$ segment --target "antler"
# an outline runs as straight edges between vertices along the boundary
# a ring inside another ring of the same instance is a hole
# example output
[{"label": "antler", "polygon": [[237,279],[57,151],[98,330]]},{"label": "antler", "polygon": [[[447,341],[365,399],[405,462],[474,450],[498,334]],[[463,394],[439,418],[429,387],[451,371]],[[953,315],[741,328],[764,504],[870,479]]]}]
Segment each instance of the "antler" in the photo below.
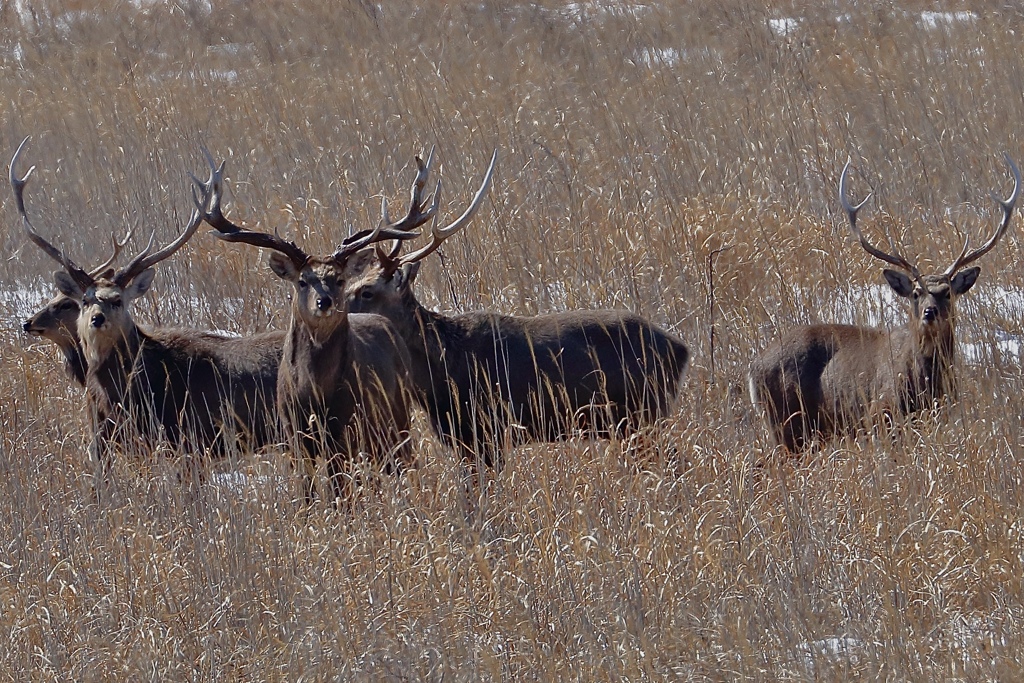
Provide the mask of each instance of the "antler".
[{"label": "antler", "polygon": [[17,208],[23,220],[23,227],[29,239],[63,267],[82,289],[86,289],[94,284],[94,278],[76,264],[62,251],[58,249],[36,232],[33,228],[26,212],[23,196],[23,191],[31,174],[35,170],[35,166],[30,167],[26,174],[20,180],[15,173],[15,167],[23,150],[32,136],[27,136],[18,147],[10,162],[9,175],[9,180],[15,195]]},{"label": "antler", "polygon": [[[386,254],[378,247],[378,256],[383,267],[392,272],[402,265],[408,264],[421,260],[438,249],[444,241],[466,226],[479,208],[491,182],[496,165],[497,157],[497,149],[493,154],[481,185],[469,206],[455,221],[443,228],[436,227],[436,219],[431,231],[431,242],[415,252],[406,255],[398,259],[394,259],[394,253]],[[440,187],[440,182],[435,192],[434,203],[439,203]]]},{"label": "antler", "polygon": [[1002,237],[1009,225],[1015,204],[1018,198],[1021,181],[1021,175],[1019,169],[1007,153],[1003,155],[1011,171],[1014,181],[1014,186],[1010,196],[1003,201],[993,191],[992,196],[1001,207],[1003,214],[1002,220],[993,235],[984,245],[968,254],[969,241],[968,237],[960,254],[949,268],[944,272],[945,276],[949,277],[967,265],[989,252]]},{"label": "antler", "polygon": [[[425,164],[419,155],[414,156],[418,171],[411,189],[410,207],[406,216],[400,220],[392,223],[388,214],[386,197],[382,199],[381,207],[382,217],[382,224],[391,229],[403,231],[410,231],[424,224],[435,216],[439,207],[440,180],[437,185],[437,189],[425,199],[421,200],[421,195],[426,183],[433,162],[435,148],[431,147]],[[433,198],[433,201],[428,208],[424,209]]]},{"label": "antler", "polygon": [[331,257],[338,261],[345,261],[355,253],[368,245],[386,240],[405,240],[419,237],[421,233],[405,232],[384,227],[380,223],[376,228],[369,230],[362,230],[345,239]]},{"label": "antler", "polygon": [[[285,240],[278,235],[244,229],[230,221],[222,214],[221,203],[223,192],[223,173],[226,161],[218,166],[205,145],[201,150],[211,170],[211,174],[207,189],[209,196],[209,208],[203,211],[202,217],[214,230],[213,235],[219,239],[228,242],[249,244],[253,246],[275,250],[285,255],[299,268],[304,267],[309,258],[307,254],[293,242]],[[202,185],[197,179],[192,178],[197,184]],[[202,209],[197,200],[197,208]]]},{"label": "antler", "polygon": [[[202,217],[214,230],[214,236],[224,241],[249,244],[253,246],[275,250],[285,255],[300,269],[308,262],[309,256],[293,242],[284,240],[280,235],[244,229],[234,224],[223,216],[221,208],[224,162],[218,167],[207,149],[201,148],[211,169],[211,178],[205,185],[193,177],[194,182],[204,188],[204,196],[209,195],[210,208],[203,211],[197,198],[196,202],[202,213]],[[346,259],[354,252],[376,241],[387,239],[405,239],[418,236],[418,233],[407,233],[384,228],[380,225],[374,230],[365,230],[348,237],[333,255],[334,259]]]},{"label": "antler", "polygon": [[868,242],[856,224],[857,213],[867,202],[871,198],[871,193],[862,201],[854,207],[847,198],[846,188],[851,162],[849,158],[841,174],[839,186],[839,195],[841,204],[848,216],[851,230],[858,239],[862,247],[873,256],[898,267],[912,275],[916,280],[921,281],[920,271],[904,257],[898,253],[890,254],[877,249]]},{"label": "antler", "polygon": [[[381,202],[382,223],[399,230],[411,230],[423,224],[434,217],[438,211],[441,183],[440,179],[433,194],[422,201],[420,197],[433,162],[435,147],[432,145],[425,165],[419,154],[414,157],[418,169],[411,190],[410,208],[406,218],[391,224],[387,209],[387,200],[385,196]],[[378,258],[386,274],[390,276],[400,265],[397,257],[401,250],[403,242],[397,239],[390,250],[385,252],[379,241],[375,247]],[[430,207],[424,212],[423,207],[432,200]]]}]

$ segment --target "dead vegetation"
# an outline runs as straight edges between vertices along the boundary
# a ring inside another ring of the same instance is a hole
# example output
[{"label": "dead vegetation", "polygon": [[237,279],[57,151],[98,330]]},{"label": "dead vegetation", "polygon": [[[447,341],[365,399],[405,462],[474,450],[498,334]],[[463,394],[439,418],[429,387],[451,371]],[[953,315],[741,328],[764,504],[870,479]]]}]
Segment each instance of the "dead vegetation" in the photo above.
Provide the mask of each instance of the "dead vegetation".
[{"label": "dead vegetation", "polygon": [[[235,458],[197,499],[181,489],[175,454],[116,458],[114,505],[90,504],[82,391],[64,377],[55,351],[20,332],[24,316],[51,296],[51,262],[24,242],[11,193],[2,193],[0,348],[0,498],[0,668],[10,679],[717,680],[1008,680],[1021,677],[1023,547],[1020,337],[1023,317],[1018,225],[984,263],[984,279],[962,302],[957,338],[976,354],[963,362],[960,401],[904,426],[894,437],[847,440],[797,462],[778,462],[747,403],[743,377],[754,353],[795,323],[900,319],[879,296],[877,268],[849,239],[834,187],[848,155],[875,197],[862,226],[876,244],[898,243],[913,257],[951,261],[967,233],[979,241],[995,220],[989,190],[1005,184],[1002,151],[1024,159],[1016,130],[1024,112],[1020,12],[981,3],[784,3],[389,3],[25,2],[0,5],[0,148],[10,150],[31,133],[37,173],[32,222],[90,266],[107,259],[111,236],[134,232],[126,252],[170,241],[191,210],[186,171],[202,169],[201,143],[228,159],[230,215],[323,252],[376,221],[382,192],[400,202],[413,153],[435,143],[448,189],[460,187],[501,150],[495,183],[475,222],[423,266],[417,290],[429,308],[527,314],[576,308],[627,307],[680,334],[694,353],[680,405],[662,430],[629,444],[582,440],[517,448],[480,497],[465,493],[458,462],[417,418],[413,445],[422,465],[401,478],[371,481],[352,513],[296,516],[294,474],[278,454]],[[160,269],[151,294],[135,303],[139,320],[252,333],[286,326],[286,289],[267,277],[258,250],[230,250],[202,233]],[[466,199],[448,190],[442,212],[453,213]]]}]

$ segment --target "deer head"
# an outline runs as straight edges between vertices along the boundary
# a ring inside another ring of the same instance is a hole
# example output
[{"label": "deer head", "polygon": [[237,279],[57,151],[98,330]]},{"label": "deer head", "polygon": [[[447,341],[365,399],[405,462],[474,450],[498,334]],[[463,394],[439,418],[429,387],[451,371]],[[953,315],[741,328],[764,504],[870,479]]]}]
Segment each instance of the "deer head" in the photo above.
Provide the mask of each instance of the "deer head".
[{"label": "deer head", "polygon": [[401,240],[417,237],[418,233],[408,232],[430,219],[432,214],[417,212],[394,224],[381,223],[375,229],[360,231],[346,238],[334,252],[325,256],[311,256],[291,241],[287,241],[278,235],[244,229],[229,221],[222,213],[221,204],[223,193],[223,163],[218,167],[209,152],[203,149],[211,170],[209,206],[201,216],[214,230],[213,235],[222,241],[243,243],[272,250],[269,260],[269,265],[274,274],[293,285],[292,309],[295,319],[305,327],[315,341],[327,339],[346,319],[348,307],[344,294],[346,284],[353,272],[349,260],[363,248],[383,240]]},{"label": "deer head", "polygon": [[1013,177],[1014,185],[1010,196],[1004,200],[993,194],[1002,211],[1002,219],[991,237],[981,247],[969,252],[969,237],[959,255],[943,273],[922,275],[916,266],[897,252],[887,253],[871,245],[857,226],[857,214],[870,198],[870,194],[856,206],[847,199],[847,184],[850,166],[849,160],[844,167],[839,184],[840,202],[847,215],[852,233],[869,254],[896,267],[900,270],[884,269],[883,274],[887,282],[896,294],[910,301],[911,305],[909,324],[915,334],[925,338],[937,338],[940,334],[951,335],[955,299],[970,290],[980,274],[980,267],[965,268],[989,252],[1002,237],[1008,228],[1019,192],[1021,179],[1020,171],[1007,154],[1005,158]]},{"label": "deer head", "polygon": [[[152,253],[153,239],[151,235],[148,246],[124,267],[113,271],[87,272],[36,232],[27,216],[23,196],[24,187],[35,167],[31,167],[23,177],[18,178],[15,171],[18,160],[30,137],[26,137],[15,153],[10,164],[9,177],[25,233],[30,240],[64,268],[54,274],[57,290],[79,305],[78,331],[90,363],[98,362],[120,340],[126,338],[135,327],[127,306],[150,289],[155,272],[153,267],[173,254],[185,244],[201,223],[201,212],[194,211],[187,225],[177,239],[162,249]],[[195,181],[202,191],[205,205],[207,190],[203,183]],[[200,202],[193,189],[194,201]]]},{"label": "deer head", "polygon": [[[27,319],[23,325],[24,331],[33,336],[45,338],[63,348],[78,345],[77,321],[80,313],[80,306],[76,300],[64,294],[60,293],[45,304],[43,308]],[[102,264],[88,273],[94,278],[108,278],[113,276],[114,271],[111,266],[131,236],[132,232],[130,229],[124,239],[119,242],[113,237],[113,251],[110,257]]]},{"label": "deer head", "polygon": [[[353,262],[352,270],[362,275],[351,285],[348,295],[352,312],[377,312],[394,321],[401,320],[401,311],[408,308],[411,289],[423,260],[438,249],[446,240],[468,225],[482,203],[493,177],[497,159],[497,150],[495,150],[480,186],[466,210],[449,225],[440,228],[435,222],[431,230],[431,241],[416,251],[405,255],[400,255],[402,243],[398,242],[389,250],[378,243],[372,252],[364,251]],[[421,207],[432,198],[420,199],[433,156],[433,148],[425,165],[419,156],[415,157],[418,169],[411,193],[411,215],[416,207]],[[439,181],[433,194],[431,207],[426,213],[432,218],[436,217],[440,196],[441,185]],[[389,223],[386,200],[382,204],[382,222]],[[400,221],[391,226],[400,226]]]}]

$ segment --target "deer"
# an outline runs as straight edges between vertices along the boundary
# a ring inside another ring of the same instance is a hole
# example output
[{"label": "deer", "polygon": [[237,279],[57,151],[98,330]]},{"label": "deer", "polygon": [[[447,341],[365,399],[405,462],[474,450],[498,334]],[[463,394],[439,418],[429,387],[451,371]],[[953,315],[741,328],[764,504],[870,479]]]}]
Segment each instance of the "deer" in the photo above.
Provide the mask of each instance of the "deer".
[{"label": "deer", "polygon": [[[467,212],[448,227],[432,226],[430,242],[415,251],[401,255],[402,242],[387,250],[379,243],[360,259],[361,276],[349,287],[350,311],[379,313],[392,322],[410,350],[413,386],[434,432],[474,470],[479,462],[499,472],[503,463],[503,445],[562,440],[575,431],[602,436],[623,435],[669,415],[690,356],[684,341],[632,312],[616,310],[563,311],[533,316],[514,316],[482,311],[448,315],[427,309],[418,300],[413,287],[422,262],[468,223],[489,187],[497,158],[497,151]],[[429,171],[433,150],[425,164],[416,158],[420,177]],[[430,198],[421,199],[414,186],[412,205],[424,206]],[[438,183],[428,215],[436,208],[441,187]],[[382,206],[382,222],[389,221],[386,200]]]},{"label": "deer", "polygon": [[352,500],[352,469],[364,453],[370,463],[396,473],[415,462],[411,455],[408,386],[409,354],[400,336],[387,320],[377,315],[350,315],[344,295],[352,255],[380,240],[404,240],[418,235],[411,231],[427,219],[415,213],[391,225],[379,224],[373,229],[359,231],[345,239],[334,252],[324,255],[310,255],[295,243],[274,234],[244,228],[228,220],[222,212],[223,164],[218,168],[210,153],[203,150],[211,169],[211,199],[202,216],[219,240],[269,249],[269,270],[292,286],[290,313],[278,375],[277,409],[286,441],[303,475],[306,507],[314,503],[316,460],[322,453],[336,503]]},{"label": "deer", "polygon": [[[86,366],[85,385],[92,437],[88,453],[97,467],[94,491],[107,479],[111,461],[111,440],[116,438],[126,445],[137,439],[151,446],[164,439],[173,447],[218,455],[227,453],[231,445],[255,448],[276,442],[278,432],[273,403],[276,392],[277,368],[283,348],[283,333],[274,331],[241,338],[202,330],[169,328],[145,329],[135,324],[129,305],[149,291],[155,276],[155,266],[177,252],[202,225],[202,212],[195,210],[176,240],[154,252],[152,236],[147,247],[123,267],[91,275],[34,229],[25,208],[24,188],[35,167],[19,178],[14,170],[30,138],[25,138],[11,160],[9,177],[26,237],[63,268],[53,275],[59,291],[79,306],[77,329]],[[203,193],[202,204],[207,201],[209,183],[193,180]]]},{"label": "deer", "polygon": [[872,195],[853,206],[848,197],[847,186],[851,162],[847,161],[839,180],[839,199],[853,236],[868,254],[898,269],[883,269],[884,280],[897,295],[909,303],[905,325],[891,330],[850,325],[824,324],[797,327],[760,353],[753,362],[748,376],[751,399],[757,411],[762,414],[774,443],[795,454],[815,442],[846,432],[855,432],[871,415],[908,416],[937,404],[947,397],[955,397],[957,385],[955,373],[955,300],[973,287],[981,273],[979,266],[967,267],[991,251],[1007,231],[1019,193],[1021,174],[1008,154],[1005,158],[1013,178],[1013,190],[1005,201],[992,193],[1001,208],[1002,218],[991,237],[979,248],[969,251],[970,237],[952,264],[940,273],[924,274],[898,251],[886,252],[870,244],[857,225],[858,213]]},{"label": "deer", "polygon": [[[59,292],[39,310],[24,321],[23,330],[31,336],[45,339],[57,346],[63,356],[65,374],[78,385],[84,389],[87,366],[77,329],[77,322],[80,311],[77,301]],[[92,277],[111,277],[114,271],[111,266],[131,237],[132,231],[120,242],[113,238],[113,253],[106,261],[89,272]]]}]

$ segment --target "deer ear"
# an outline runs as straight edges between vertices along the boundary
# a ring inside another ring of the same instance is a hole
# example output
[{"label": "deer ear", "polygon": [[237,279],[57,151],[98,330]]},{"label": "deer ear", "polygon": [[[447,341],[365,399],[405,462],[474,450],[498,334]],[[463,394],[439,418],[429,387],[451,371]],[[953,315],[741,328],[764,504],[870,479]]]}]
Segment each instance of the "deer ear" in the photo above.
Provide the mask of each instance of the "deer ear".
[{"label": "deer ear", "polygon": [[142,296],[148,292],[154,279],[156,270],[153,268],[148,268],[135,277],[128,286],[123,290],[123,295],[126,300],[133,300]]},{"label": "deer ear", "polygon": [[345,263],[344,272],[346,279],[354,279],[360,276],[370,268],[378,263],[378,258],[375,250],[371,248],[367,248],[359,251],[352,255]]},{"label": "deer ear", "polygon": [[77,301],[81,301],[84,297],[84,293],[75,280],[66,271],[60,270],[54,272],[54,281],[59,291],[63,294]]},{"label": "deer ear", "polygon": [[403,287],[408,288],[412,286],[420,270],[421,262],[418,261],[404,265],[401,269],[401,282],[398,284]]},{"label": "deer ear", "polygon": [[272,271],[279,277],[288,281],[295,282],[299,277],[299,271],[295,266],[291,259],[283,254],[274,251],[269,258],[269,265]]},{"label": "deer ear", "polygon": [[892,289],[899,295],[903,297],[909,297],[913,291],[913,284],[908,276],[901,272],[885,269],[883,275]]},{"label": "deer ear", "polygon": [[951,289],[954,295],[959,295],[964,293],[971,289],[977,280],[980,273],[980,267],[972,267],[956,274],[951,281]]}]

